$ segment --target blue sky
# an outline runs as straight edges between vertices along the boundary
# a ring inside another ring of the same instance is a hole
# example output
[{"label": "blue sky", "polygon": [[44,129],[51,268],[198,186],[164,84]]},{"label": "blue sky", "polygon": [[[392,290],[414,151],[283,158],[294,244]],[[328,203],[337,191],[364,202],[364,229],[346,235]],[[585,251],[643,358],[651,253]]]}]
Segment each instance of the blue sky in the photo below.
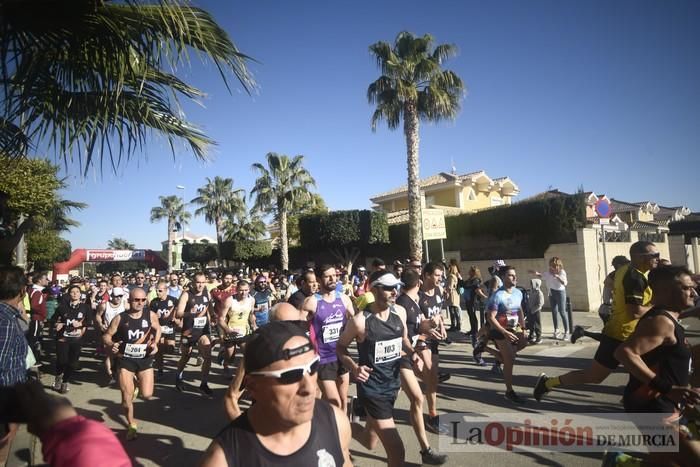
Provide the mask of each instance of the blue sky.
[{"label": "blue sky", "polygon": [[[149,213],[160,195],[183,194],[175,185],[183,185],[189,201],[208,176],[233,177],[235,185],[249,191],[255,179],[250,164],[263,160],[267,152],[302,155],[330,209],[370,208],[369,197],[405,183],[405,144],[402,131],[391,131],[383,124],[372,134],[369,121],[373,110],[366,100],[367,86],[380,75],[367,47],[378,40],[392,41],[400,30],[432,34],[438,43],[454,43],[460,54],[445,65],[459,74],[469,89],[457,121],[422,125],[420,155],[422,177],[449,170],[453,159],[459,174],[482,169],[493,177],[509,175],[521,188],[519,200],[552,187],[574,192],[579,186],[627,201],[652,200],[665,205],[686,205],[700,211],[700,197],[692,193],[697,184],[700,137],[700,55],[696,52],[700,39],[700,2],[691,1],[432,1],[267,1],[247,2],[196,1],[212,13],[242,51],[260,61],[252,66],[260,91],[251,97],[238,89],[229,95],[214,69],[195,60],[178,74],[209,93],[202,106],[186,105],[187,116],[218,142],[212,163],[199,163],[183,149],[174,161],[164,140],[153,138],[144,157],[124,165],[117,176],[107,171],[84,178],[72,174],[66,198],[87,202],[91,207],[74,216],[83,225],[66,236],[75,248],[103,248],[111,237],[122,236],[142,248],[158,248],[166,233],[165,223],[150,224]],[[213,235],[214,228],[197,217],[188,228],[192,233]]]}]

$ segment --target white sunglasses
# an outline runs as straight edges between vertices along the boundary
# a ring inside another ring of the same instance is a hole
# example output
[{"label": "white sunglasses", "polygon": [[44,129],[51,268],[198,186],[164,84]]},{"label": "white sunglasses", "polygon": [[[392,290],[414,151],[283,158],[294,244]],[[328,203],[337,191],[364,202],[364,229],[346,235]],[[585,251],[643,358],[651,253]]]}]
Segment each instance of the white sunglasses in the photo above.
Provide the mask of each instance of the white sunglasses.
[{"label": "white sunglasses", "polygon": [[317,372],[320,365],[320,357],[317,355],[312,361],[305,365],[280,370],[270,371],[258,371],[250,372],[249,375],[253,375],[277,378],[282,384],[290,384],[295,383],[301,380],[305,374],[313,375]]}]

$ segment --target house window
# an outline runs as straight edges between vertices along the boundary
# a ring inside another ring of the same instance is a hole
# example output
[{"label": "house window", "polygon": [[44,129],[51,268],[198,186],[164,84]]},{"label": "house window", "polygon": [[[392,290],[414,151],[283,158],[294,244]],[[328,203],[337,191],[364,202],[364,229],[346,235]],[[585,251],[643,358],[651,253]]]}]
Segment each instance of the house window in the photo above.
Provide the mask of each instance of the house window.
[{"label": "house window", "polygon": [[435,197],[432,195],[428,195],[430,196],[426,196],[426,206],[430,206],[435,204]]},{"label": "house window", "polygon": [[470,201],[474,201],[477,199],[476,196],[476,195],[473,189],[471,189],[469,190],[468,199]]},{"label": "house window", "polygon": [[503,204],[503,200],[500,197],[496,196],[491,198],[491,206],[499,206]]}]

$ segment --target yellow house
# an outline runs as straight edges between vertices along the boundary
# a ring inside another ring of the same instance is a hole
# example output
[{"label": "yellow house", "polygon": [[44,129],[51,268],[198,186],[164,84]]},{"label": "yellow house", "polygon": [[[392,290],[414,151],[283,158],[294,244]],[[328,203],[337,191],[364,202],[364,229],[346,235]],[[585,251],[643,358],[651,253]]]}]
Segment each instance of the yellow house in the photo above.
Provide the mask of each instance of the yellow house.
[{"label": "yellow house", "polygon": [[[513,197],[519,194],[519,187],[508,177],[492,179],[483,170],[462,175],[442,172],[424,179],[420,181],[422,206],[429,208],[442,208],[447,216],[467,212],[473,212],[496,206],[511,204]],[[399,213],[408,210],[407,186],[403,186],[377,195],[369,199],[375,204],[374,208],[389,213],[390,223],[395,223]]]}]

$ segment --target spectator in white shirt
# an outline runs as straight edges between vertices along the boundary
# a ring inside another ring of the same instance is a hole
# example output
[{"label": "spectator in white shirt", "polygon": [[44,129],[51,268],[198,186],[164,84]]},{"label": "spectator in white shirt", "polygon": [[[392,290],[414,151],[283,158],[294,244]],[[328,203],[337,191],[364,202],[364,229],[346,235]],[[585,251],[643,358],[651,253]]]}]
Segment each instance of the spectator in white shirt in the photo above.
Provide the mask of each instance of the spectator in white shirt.
[{"label": "spectator in white shirt", "polygon": [[[531,270],[530,273],[544,279],[548,289],[554,329],[554,339],[562,339],[568,341],[570,337],[571,330],[566,309],[566,287],[568,283],[562,260],[558,257],[552,257],[549,262],[549,270],[542,273]],[[563,333],[559,331],[558,320],[560,316],[563,326]]]}]

